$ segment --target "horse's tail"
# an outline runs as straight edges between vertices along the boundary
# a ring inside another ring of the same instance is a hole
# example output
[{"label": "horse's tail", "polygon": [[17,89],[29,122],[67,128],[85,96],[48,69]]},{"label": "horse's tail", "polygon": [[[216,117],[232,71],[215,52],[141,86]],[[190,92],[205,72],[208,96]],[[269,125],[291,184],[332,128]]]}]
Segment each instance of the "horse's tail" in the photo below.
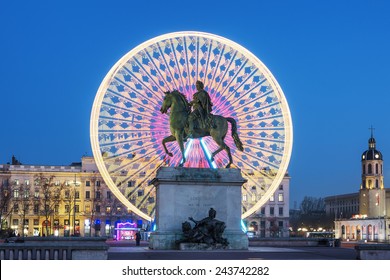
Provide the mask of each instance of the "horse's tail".
[{"label": "horse's tail", "polygon": [[238,135],[237,130],[237,125],[235,119],[228,117],[226,119],[231,125],[232,136],[235,144],[237,148],[241,151],[243,151],[243,145]]}]

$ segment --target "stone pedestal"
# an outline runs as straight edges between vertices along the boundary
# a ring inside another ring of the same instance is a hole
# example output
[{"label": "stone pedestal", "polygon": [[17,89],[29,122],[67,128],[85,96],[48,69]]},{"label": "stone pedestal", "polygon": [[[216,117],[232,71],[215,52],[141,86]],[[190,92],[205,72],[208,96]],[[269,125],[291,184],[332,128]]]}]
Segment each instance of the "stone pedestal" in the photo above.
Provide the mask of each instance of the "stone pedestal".
[{"label": "stone pedestal", "polygon": [[241,228],[241,191],[242,185],[245,181],[239,169],[215,169],[193,168],[183,168],[163,167],[158,170],[156,178],[152,182],[156,187],[156,222],[157,230],[151,234],[149,245],[150,249],[166,250],[179,249],[179,245],[176,241],[182,239],[182,223],[192,217],[196,220],[200,220],[208,216],[208,212],[210,208],[214,208],[217,212],[216,219],[225,222],[226,226],[223,237],[228,239],[229,244],[228,249],[248,249],[248,240],[246,235]]}]

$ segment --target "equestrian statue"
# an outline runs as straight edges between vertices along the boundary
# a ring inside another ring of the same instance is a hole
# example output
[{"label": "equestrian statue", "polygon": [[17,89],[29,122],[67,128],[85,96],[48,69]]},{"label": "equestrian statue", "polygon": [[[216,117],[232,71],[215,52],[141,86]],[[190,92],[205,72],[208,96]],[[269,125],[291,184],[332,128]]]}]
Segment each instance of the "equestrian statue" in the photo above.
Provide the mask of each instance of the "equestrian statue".
[{"label": "equestrian statue", "polygon": [[182,156],[183,157],[178,167],[182,167],[186,161],[184,153],[184,142],[188,139],[201,138],[207,136],[211,136],[218,145],[218,149],[212,153],[211,162],[217,154],[223,150],[227,152],[229,162],[225,168],[229,168],[233,162],[230,148],[225,144],[224,140],[228,130],[228,121],[231,125],[231,131],[234,142],[239,151],[243,151],[243,145],[239,138],[237,131],[237,125],[235,119],[211,114],[212,108],[212,103],[209,95],[204,89],[204,84],[200,81],[196,81],[197,92],[193,96],[193,100],[189,103],[183,94],[176,90],[166,92],[160,112],[164,114],[170,109],[170,129],[171,135],[163,139],[162,143],[165,151],[171,158],[173,154],[167,150],[166,143],[174,141],[178,142]]}]

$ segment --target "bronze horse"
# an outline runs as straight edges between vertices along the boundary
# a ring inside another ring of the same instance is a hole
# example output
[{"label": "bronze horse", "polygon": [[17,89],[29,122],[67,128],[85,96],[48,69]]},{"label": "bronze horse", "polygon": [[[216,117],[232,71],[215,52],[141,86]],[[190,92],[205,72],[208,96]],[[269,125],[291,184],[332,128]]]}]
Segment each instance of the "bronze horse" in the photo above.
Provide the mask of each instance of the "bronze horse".
[{"label": "bronze horse", "polygon": [[[178,142],[182,156],[182,160],[178,167],[182,167],[186,161],[184,153],[184,143],[187,139],[188,127],[188,119],[190,112],[190,106],[185,96],[177,90],[170,92],[166,92],[160,112],[164,114],[170,109],[170,127],[171,135],[163,139],[162,143],[165,151],[169,156],[173,156],[172,153],[167,150],[166,143],[174,141]],[[211,125],[209,129],[201,130],[197,128],[191,138],[199,138],[207,136],[211,136],[215,142],[219,145],[218,149],[212,153],[211,160],[212,162],[215,156],[224,149],[227,153],[229,160],[229,162],[225,168],[229,168],[233,162],[230,148],[225,144],[224,140],[228,130],[228,122],[231,123],[232,137],[237,148],[241,151],[243,151],[243,145],[239,138],[237,131],[237,126],[236,122],[233,118],[216,115],[211,115]]]}]

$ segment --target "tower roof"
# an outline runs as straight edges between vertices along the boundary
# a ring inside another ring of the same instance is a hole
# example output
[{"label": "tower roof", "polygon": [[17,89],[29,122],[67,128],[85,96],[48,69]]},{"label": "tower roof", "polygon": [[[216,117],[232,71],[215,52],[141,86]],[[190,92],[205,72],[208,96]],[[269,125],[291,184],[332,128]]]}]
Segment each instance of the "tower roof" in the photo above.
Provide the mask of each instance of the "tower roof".
[{"label": "tower roof", "polygon": [[371,136],[368,141],[368,150],[364,151],[362,155],[362,160],[383,160],[383,157],[380,151],[376,150],[376,141],[374,137],[373,136],[373,128],[371,128]]}]

